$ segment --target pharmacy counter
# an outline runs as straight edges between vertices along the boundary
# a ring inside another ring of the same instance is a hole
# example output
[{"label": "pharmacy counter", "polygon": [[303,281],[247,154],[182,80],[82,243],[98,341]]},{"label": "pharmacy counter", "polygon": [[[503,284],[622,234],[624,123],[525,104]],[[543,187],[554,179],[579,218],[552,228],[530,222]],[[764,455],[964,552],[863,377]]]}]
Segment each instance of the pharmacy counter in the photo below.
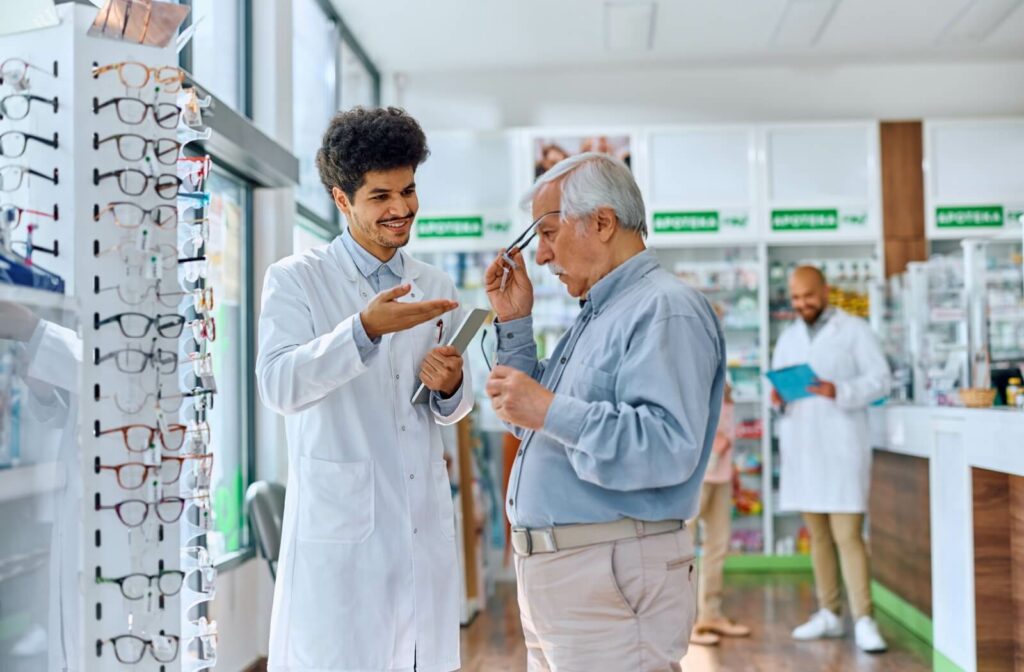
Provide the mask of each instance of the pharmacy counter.
[{"label": "pharmacy counter", "polygon": [[894,597],[918,632],[930,637],[936,652],[936,670],[1002,670],[1024,665],[1024,413],[1009,410],[949,408],[893,405],[872,410],[872,430],[875,449],[870,515],[873,572],[884,594]]}]

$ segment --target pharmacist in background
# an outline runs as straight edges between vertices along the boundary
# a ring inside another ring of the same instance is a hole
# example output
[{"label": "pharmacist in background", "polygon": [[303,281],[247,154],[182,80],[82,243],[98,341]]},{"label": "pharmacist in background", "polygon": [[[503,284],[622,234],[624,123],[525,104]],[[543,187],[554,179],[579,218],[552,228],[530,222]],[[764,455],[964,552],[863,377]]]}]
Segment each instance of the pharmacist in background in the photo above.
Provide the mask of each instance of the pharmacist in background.
[{"label": "pharmacist in background", "polygon": [[776,390],[772,391],[773,404],[782,411],[779,426],[781,461],[781,510],[801,512],[811,535],[811,552],[819,609],[809,621],[793,630],[793,638],[800,640],[843,637],[845,633],[841,612],[841,597],[836,549],[851,605],[857,646],[867,652],[881,652],[887,648],[873,618],[868,557],[862,531],[870,487],[871,449],[866,407],[889,394],[890,374],[886,359],[873,332],[865,321],[829,305],[827,281],[819,269],[806,265],[795,270],[789,280],[790,301],[799,318],[781,334],[772,358],[772,369],[808,363],[819,379],[808,391],[813,395],[784,405]]},{"label": "pharmacist in background", "polygon": [[717,428],[700,496],[700,508],[696,518],[687,522],[697,543],[698,520],[703,523],[702,546],[702,560],[698,580],[697,618],[690,639],[690,643],[705,646],[717,645],[722,637],[747,637],[751,632],[749,627],[734,622],[722,613],[722,599],[724,564],[729,548],[733,502],[733,481],[735,474],[733,459],[733,445],[735,440],[734,405],[731,387],[727,382],[725,389]]}]

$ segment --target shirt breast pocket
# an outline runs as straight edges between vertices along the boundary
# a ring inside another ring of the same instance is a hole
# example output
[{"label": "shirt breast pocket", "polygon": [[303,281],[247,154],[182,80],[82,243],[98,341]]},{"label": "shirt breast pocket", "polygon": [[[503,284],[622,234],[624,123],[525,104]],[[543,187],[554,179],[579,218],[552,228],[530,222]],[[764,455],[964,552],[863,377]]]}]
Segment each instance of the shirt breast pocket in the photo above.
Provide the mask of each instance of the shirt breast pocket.
[{"label": "shirt breast pocket", "polygon": [[589,401],[606,401],[615,402],[615,375],[589,365],[583,364],[577,366],[571,388],[572,396]]}]

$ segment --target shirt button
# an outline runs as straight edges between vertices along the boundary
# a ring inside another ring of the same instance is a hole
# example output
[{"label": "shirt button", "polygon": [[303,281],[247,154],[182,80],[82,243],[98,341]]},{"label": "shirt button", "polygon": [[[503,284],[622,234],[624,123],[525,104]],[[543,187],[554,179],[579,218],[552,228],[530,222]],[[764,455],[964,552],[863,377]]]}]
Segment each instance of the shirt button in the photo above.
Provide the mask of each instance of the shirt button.
[{"label": "shirt button", "polygon": [[514,500],[511,498],[508,500],[509,506],[513,506],[514,504]]},{"label": "shirt button", "polygon": [[361,295],[363,298],[367,298],[367,294],[366,292],[362,292]]},{"label": "shirt button", "polygon": [[404,432],[406,431],[406,427],[405,426],[401,426],[401,431]]},{"label": "shirt button", "polygon": [[522,449],[521,448],[518,452],[518,456],[522,456],[524,454],[524,450]]},{"label": "shirt button", "polygon": [[418,533],[418,528],[414,528],[413,533],[416,534]]},{"label": "shirt button", "polygon": [[509,333],[506,338],[509,340],[513,339],[515,334]]},{"label": "shirt button", "polygon": [[563,357],[560,359],[560,363],[564,365],[567,361],[567,357]]},{"label": "shirt button", "polygon": [[413,480],[415,477],[414,473],[409,475],[410,480]]},{"label": "shirt button", "polygon": [[399,380],[400,378],[400,374],[396,374],[395,378],[397,379],[395,380]]}]

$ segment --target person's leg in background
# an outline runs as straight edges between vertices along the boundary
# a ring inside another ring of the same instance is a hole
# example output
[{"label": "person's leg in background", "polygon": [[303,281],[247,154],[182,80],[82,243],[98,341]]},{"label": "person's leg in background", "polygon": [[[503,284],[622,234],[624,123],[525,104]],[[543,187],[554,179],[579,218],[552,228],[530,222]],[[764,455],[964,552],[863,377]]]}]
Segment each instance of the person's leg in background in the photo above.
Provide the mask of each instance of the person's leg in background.
[{"label": "person's leg in background", "polygon": [[722,601],[724,566],[728,551],[731,532],[732,500],[732,482],[710,483],[705,482],[702,489],[702,505],[704,501],[704,493],[708,493],[702,516],[704,523],[704,542],[701,568],[698,587],[698,619],[695,629],[695,633],[734,637],[741,637],[750,635],[749,627],[734,623],[722,613]]},{"label": "person's leg in background", "polygon": [[841,618],[841,591],[835,545],[829,521],[829,514],[804,512],[802,515],[811,537],[811,555],[815,588],[819,605],[819,609],[810,620],[794,629],[792,636],[799,640],[806,640],[844,636],[844,630]]},{"label": "person's leg in background", "polygon": [[[709,524],[708,519],[709,515],[710,501],[714,491],[712,484],[704,482],[701,489],[699,511],[695,518],[687,522],[694,547],[697,548],[699,522],[704,521],[704,532],[702,561],[698,573],[697,623],[708,617],[709,611],[705,602],[706,598],[706,577],[709,570],[707,557],[708,549]],[[691,644],[706,646],[718,645],[720,637],[712,632],[701,632],[694,626],[690,639]]]},{"label": "person's leg in background", "polygon": [[864,514],[830,514],[830,529],[838,550],[843,579],[851,607],[857,643],[862,650],[876,652],[884,651],[886,646],[873,619],[873,607],[870,589],[870,569],[867,551],[862,532],[864,521]]}]

